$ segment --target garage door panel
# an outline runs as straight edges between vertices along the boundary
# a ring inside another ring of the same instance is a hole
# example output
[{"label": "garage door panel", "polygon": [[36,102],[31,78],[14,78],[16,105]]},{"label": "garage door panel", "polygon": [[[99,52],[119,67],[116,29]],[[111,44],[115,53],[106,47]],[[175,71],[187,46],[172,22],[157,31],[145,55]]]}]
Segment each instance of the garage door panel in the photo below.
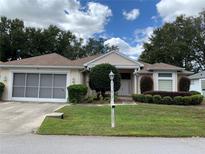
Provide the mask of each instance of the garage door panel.
[{"label": "garage door panel", "polygon": [[52,88],[40,88],[39,98],[52,98]]},{"label": "garage door panel", "polygon": [[60,74],[55,74],[54,77],[54,84],[53,82],[54,85],[52,86],[57,87],[65,87],[66,83],[66,75]]},{"label": "garage door panel", "polygon": [[56,98],[65,98],[65,89],[63,88],[54,88],[53,91],[53,97]]},{"label": "garage door panel", "polygon": [[13,87],[13,91],[12,96],[15,97],[24,97],[24,93],[25,87]]},{"label": "garage door panel", "polygon": [[21,73],[17,73],[15,74],[14,75],[13,85],[15,86],[21,86],[21,87],[25,86],[25,74]]},{"label": "garage door panel", "polygon": [[40,86],[43,87],[52,87],[52,74],[41,74],[40,77]]},{"label": "garage door panel", "polygon": [[32,73],[28,74],[27,75],[26,86],[34,86],[38,87],[39,83],[39,74],[35,74]]},{"label": "garage door panel", "polygon": [[31,87],[27,87],[26,90],[26,97],[31,97],[35,98],[38,97],[38,88],[37,87],[35,88]]}]

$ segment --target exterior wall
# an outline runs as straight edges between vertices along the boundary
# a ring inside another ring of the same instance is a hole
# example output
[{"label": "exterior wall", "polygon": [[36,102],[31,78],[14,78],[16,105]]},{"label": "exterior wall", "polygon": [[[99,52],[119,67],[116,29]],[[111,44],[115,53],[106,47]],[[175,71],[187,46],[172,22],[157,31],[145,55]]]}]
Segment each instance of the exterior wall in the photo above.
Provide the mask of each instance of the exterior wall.
[{"label": "exterior wall", "polygon": [[105,63],[109,63],[113,65],[120,65],[118,66],[126,65],[124,66],[132,65],[136,66],[136,63],[133,62],[127,59],[126,59],[119,55],[115,53],[113,53],[109,54],[109,55],[97,60],[92,63],[94,65]]},{"label": "exterior wall", "polygon": [[11,101],[9,100],[18,101],[33,101],[52,102],[67,102],[68,94],[66,89],[66,99],[40,99],[34,98],[36,99],[30,98],[12,98],[12,91],[13,77],[13,73],[58,73],[67,74],[67,77],[66,86],[68,86],[72,84],[82,84],[83,82],[83,76],[80,70],[76,69],[77,70],[65,69],[41,69],[37,68],[27,69],[22,68],[8,69],[1,68],[0,73],[0,81],[4,83],[5,85],[4,93],[3,94],[2,99],[4,100]]},{"label": "exterior wall", "polygon": [[190,91],[193,91],[191,90],[196,91],[203,93],[202,92],[201,83],[201,79],[192,79],[191,82],[190,87]]},{"label": "exterior wall", "polygon": [[70,75],[69,81],[70,79],[70,84],[83,84],[83,73],[79,70],[75,69],[71,69],[73,70],[70,70],[70,74],[69,77]]},{"label": "exterior wall", "polygon": [[2,100],[9,100],[9,92],[10,88],[9,90],[11,79],[11,75],[9,74],[11,74],[9,70],[10,69],[5,69],[1,68],[0,71],[0,82],[3,82],[5,85],[4,92],[2,98]]}]

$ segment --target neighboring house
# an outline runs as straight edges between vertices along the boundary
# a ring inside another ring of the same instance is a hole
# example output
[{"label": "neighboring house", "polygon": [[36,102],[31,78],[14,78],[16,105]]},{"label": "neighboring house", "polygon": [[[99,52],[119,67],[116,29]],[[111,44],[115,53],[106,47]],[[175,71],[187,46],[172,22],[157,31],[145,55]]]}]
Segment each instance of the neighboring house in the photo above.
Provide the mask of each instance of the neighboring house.
[{"label": "neighboring house", "polygon": [[102,55],[88,56],[90,57],[83,58],[76,60],[70,60],[62,56],[55,53],[29,58],[18,60],[11,61],[0,64],[0,79],[5,85],[5,90],[3,96],[3,100],[26,101],[35,101],[58,102],[66,102],[68,95],[66,87],[72,84],[86,84],[88,87],[89,75],[89,71],[94,65],[105,63],[109,63],[115,66],[119,71],[121,75],[121,87],[117,94],[122,96],[126,96],[130,95],[134,93],[140,93],[140,78],[144,75],[148,75],[152,77],[154,82],[154,90],[177,91],[178,87],[177,85],[180,76],[189,75],[192,73],[187,71],[182,68],[167,64],[161,63],[150,64],[142,62],[136,61],[126,56],[121,53],[113,51]]},{"label": "neighboring house", "polygon": [[205,71],[202,71],[202,72],[194,74],[194,75],[189,76],[190,80],[191,80],[190,90],[198,91],[199,92],[205,96]]}]

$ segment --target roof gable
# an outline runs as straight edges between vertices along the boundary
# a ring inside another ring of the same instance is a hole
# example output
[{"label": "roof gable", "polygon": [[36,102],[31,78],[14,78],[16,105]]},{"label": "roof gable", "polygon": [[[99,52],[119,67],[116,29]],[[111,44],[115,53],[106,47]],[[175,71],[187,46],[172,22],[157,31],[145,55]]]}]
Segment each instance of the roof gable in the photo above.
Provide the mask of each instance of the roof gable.
[{"label": "roof gable", "polygon": [[104,63],[108,63],[116,66],[142,66],[144,65],[132,59],[125,55],[124,55],[121,53],[114,51],[112,52],[110,52],[100,56],[84,64],[84,66],[91,66]]}]

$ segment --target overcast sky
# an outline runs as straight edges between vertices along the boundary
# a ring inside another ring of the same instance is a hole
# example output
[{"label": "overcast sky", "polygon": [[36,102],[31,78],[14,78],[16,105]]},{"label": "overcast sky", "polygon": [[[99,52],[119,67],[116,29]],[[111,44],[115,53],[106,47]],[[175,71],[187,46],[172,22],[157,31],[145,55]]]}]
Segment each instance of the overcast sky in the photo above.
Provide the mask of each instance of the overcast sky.
[{"label": "overcast sky", "polygon": [[90,37],[103,37],[108,39],[105,44],[117,45],[120,49],[120,51],[128,55],[136,57],[142,52],[142,44],[147,41],[154,28],[162,26],[164,22],[171,22],[179,15],[183,14],[187,16],[196,15],[205,8],[205,0],[92,0],[94,1],[86,0],[15,0],[0,0],[0,16],[5,16],[9,18],[19,18],[23,20],[27,26],[42,27],[46,27],[51,24],[56,25],[63,29],[72,31],[76,36],[85,38],[86,39]]}]

